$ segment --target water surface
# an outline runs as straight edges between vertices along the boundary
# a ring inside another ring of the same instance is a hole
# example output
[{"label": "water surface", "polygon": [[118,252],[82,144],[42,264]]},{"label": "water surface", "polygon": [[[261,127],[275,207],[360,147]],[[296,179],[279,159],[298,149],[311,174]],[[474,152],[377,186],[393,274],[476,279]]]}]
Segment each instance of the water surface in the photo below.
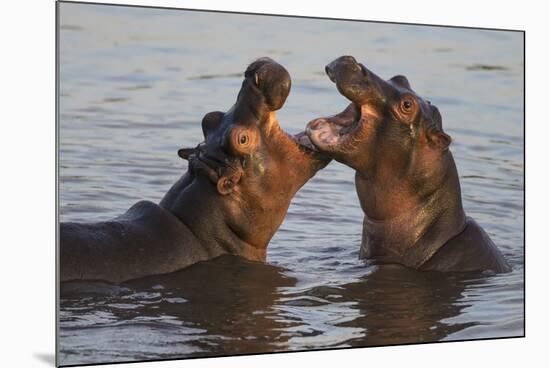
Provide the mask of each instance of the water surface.
[{"label": "water surface", "polygon": [[236,97],[246,65],[259,56],[270,56],[289,69],[293,83],[291,93],[279,116],[283,128],[292,134],[301,131],[310,119],[340,111],[348,104],[324,74],[324,65],[340,55],[351,54],[380,76],[407,75],[414,89],[440,108],[445,131],[453,137],[452,151],[460,174],[465,211],[483,226],[514,268],[508,275],[420,273],[397,266],[374,266],[358,259],[363,216],[354,190],[354,171],[334,162],[305,185],[294,198],[285,221],[269,245],[267,264],[249,262],[227,256],[168,275],[158,276],[119,285],[100,283],[65,283],[60,308],[60,363],[67,364],[174,358],[480,338],[523,335],[523,239],[523,37],[521,33],[165,10],[61,3],[60,8],[60,152],[59,161],[60,221],[104,221],[122,213],[140,199],[157,201],[186,170],[186,163],[177,157],[177,148],[196,145],[202,138],[200,122],[205,112],[229,109]]}]

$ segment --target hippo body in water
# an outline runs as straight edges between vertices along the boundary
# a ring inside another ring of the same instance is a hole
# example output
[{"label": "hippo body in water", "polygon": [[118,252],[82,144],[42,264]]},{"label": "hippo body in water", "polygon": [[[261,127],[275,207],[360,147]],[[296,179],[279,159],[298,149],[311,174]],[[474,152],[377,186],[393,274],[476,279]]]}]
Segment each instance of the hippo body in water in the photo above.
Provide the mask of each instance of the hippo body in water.
[{"label": "hippo body in water", "polygon": [[236,103],[228,112],[210,112],[203,117],[202,125],[205,141],[193,149],[180,149],[178,155],[190,161],[188,172],[174,184],[158,205],[148,201],[139,201],[123,215],[109,221],[91,224],[65,223],[60,224],[60,280],[104,280],[116,282],[175,271],[195,263],[225,254],[232,254],[256,261],[265,261],[267,245],[284,218],[292,198],[299,188],[330,161],[314,149],[304,132],[292,137],[280,128],[275,112],[282,107],[290,90],[291,82],[288,72],[280,65],[268,58],[260,58],[248,66]]},{"label": "hippo body in water", "polygon": [[436,107],[416,94],[405,77],[398,75],[386,82],[350,56],[342,56],[326,66],[325,71],[337,88],[352,103],[342,112],[333,116],[316,119],[307,124],[307,134],[319,150],[356,170],[356,188],[362,209],[365,215],[360,257],[387,263],[395,263],[421,270],[448,271],[472,271],[491,270],[497,272],[507,272],[510,268],[501,253],[483,229],[471,218],[466,216],[463,210],[459,178],[452,154],[448,148],[451,138],[443,131],[441,115]]}]

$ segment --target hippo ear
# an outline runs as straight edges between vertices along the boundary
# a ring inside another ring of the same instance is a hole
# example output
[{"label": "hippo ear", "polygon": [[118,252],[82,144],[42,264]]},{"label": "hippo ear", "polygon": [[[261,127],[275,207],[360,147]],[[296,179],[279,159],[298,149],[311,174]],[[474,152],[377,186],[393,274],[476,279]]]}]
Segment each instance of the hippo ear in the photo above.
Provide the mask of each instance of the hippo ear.
[{"label": "hippo ear", "polygon": [[208,113],[203,117],[201,125],[204,137],[206,140],[206,136],[216,129],[223,119],[224,115],[224,113],[220,111],[214,111]]},{"label": "hippo ear", "polygon": [[440,130],[436,130],[429,132],[427,136],[430,146],[434,147],[441,151],[443,151],[447,150],[452,141],[451,137],[442,131]]},{"label": "hippo ear", "polygon": [[186,160],[189,160],[189,157],[195,152],[195,148],[182,148],[178,150],[178,156]]},{"label": "hippo ear", "polygon": [[220,176],[217,182],[217,189],[220,194],[225,195],[230,194],[234,189],[237,184],[240,180],[241,176],[241,172],[240,171],[236,171],[229,175]]},{"label": "hippo ear", "polygon": [[233,191],[235,184],[229,177],[223,177],[218,180],[217,185],[217,189],[220,194],[225,195],[229,194]]},{"label": "hippo ear", "polygon": [[410,90],[411,88],[410,84],[408,80],[405,76],[401,75],[396,75],[390,79],[390,81],[402,87],[406,88]]},{"label": "hippo ear", "polygon": [[225,195],[230,194],[235,188],[240,179],[240,173],[239,175],[223,176],[218,179],[217,184],[217,189],[220,194]]}]

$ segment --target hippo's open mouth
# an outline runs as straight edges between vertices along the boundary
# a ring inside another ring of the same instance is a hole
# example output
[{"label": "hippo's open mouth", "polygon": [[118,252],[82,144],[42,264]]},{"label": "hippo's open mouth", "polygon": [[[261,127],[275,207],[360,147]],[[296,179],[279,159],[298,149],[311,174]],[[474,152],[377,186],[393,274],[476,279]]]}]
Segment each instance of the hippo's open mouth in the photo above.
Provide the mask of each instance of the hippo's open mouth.
[{"label": "hippo's open mouth", "polygon": [[299,147],[307,152],[312,153],[317,153],[321,152],[319,150],[314,144],[306,133],[306,131],[304,131],[292,136],[290,136],[297,144]]},{"label": "hippo's open mouth", "polygon": [[333,146],[339,145],[347,136],[357,130],[361,120],[360,107],[352,103],[345,110],[338,114],[328,117],[317,118],[308,123],[306,131],[310,139],[316,147],[323,149],[327,149]]},{"label": "hippo's open mouth", "polygon": [[379,78],[369,71],[350,56],[342,56],[326,66],[325,71],[330,80],[335,83],[339,92],[351,102],[345,110],[338,114],[328,117],[317,118],[308,123],[306,131],[314,145],[322,152],[330,153],[335,157],[335,153],[341,153],[354,150],[359,143],[364,140],[369,133],[371,125],[379,121],[381,116],[380,103],[382,95],[379,83]]},{"label": "hippo's open mouth", "polygon": [[362,130],[364,133],[366,127],[374,121],[378,119],[378,114],[375,109],[368,104],[360,105],[352,101],[345,110],[338,114],[331,116],[318,118],[309,122],[306,128],[306,132],[313,144],[322,152],[331,152],[338,151],[345,147],[351,149],[359,140],[357,136]]}]

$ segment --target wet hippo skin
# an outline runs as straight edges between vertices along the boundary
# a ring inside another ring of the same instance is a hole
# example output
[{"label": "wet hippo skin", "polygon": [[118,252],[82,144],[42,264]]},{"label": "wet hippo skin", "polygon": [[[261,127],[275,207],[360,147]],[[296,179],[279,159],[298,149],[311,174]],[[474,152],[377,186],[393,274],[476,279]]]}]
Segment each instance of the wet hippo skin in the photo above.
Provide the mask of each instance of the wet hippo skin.
[{"label": "wet hippo skin", "polygon": [[110,221],[89,224],[73,223],[60,223],[60,280],[104,280],[116,282],[175,271],[195,263],[229,253],[254,261],[265,261],[267,244],[284,219],[291,200],[299,188],[331,160],[319,153],[303,132],[292,137],[280,128],[275,111],[282,107],[290,91],[291,81],[289,74],[282,66],[268,58],[261,58],[249,65],[236,102],[228,112],[212,112],[205,115],[202,122],[204,141],[195,148],[178,150],[179,157],[189,160],[188,172],[174,184],[158,205],[148,201],[139,201],[124,214]]},{"label": "wet hippo skin", "polygon": [[340,93],[352,102],[344,111],[333,116],[316,119],[307,124],[307,134],[319,150],[354,169],[357,194],[364,214],[363,232],[360,257],[371,259],[384,263],[395,263],[421,270],[450,271],[472,271],[491,270],[497,272],[507,272],[510,268],[499,250],[480,226],[464,213],[458,174],[449,146],[452,138],[443,131],[441,114],[436,107],[413,91],[406,77],[399,75],[385,81],[350,56],[342,56],[326,66],[325,71]]}]

